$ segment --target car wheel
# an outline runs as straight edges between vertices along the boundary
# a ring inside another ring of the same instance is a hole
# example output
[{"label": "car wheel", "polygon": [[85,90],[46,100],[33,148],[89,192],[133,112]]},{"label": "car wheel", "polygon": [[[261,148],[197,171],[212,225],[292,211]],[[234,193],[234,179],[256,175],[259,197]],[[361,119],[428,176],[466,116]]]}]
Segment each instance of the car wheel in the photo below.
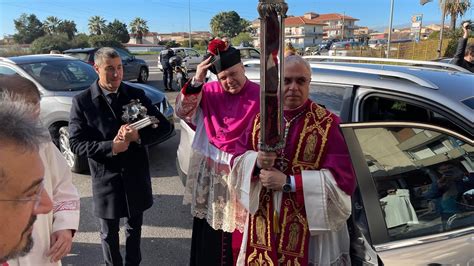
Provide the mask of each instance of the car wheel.
[{"label": "car wheel", "polygon": [[71,169],[72,172],[79,173],[87,173],[89,169],[88,164],[86,158],[79,156],[76,155],[71,151],[69,143],[69,134],[68,127],[64,126],[59,129],[59,147],[61,152],[66,160],[67,163]]},{"label": "car wheel", "polygon": [[144,67],[143,66],[140,70],[139,75],[138,79],[137,77],[138,82],[142,83],[146,83],[148,79],[149,74],[147,69]]}]

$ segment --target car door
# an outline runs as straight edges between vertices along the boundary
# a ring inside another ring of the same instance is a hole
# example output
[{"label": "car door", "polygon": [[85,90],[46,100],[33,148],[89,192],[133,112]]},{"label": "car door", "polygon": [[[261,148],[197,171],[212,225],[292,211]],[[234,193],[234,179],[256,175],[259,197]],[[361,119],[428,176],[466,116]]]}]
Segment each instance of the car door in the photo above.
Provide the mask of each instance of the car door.
[{"label": "car door", "polygon": [[134,56],[122,49],[116,49],[116,50],[119,54],[121,58],[123,67],[123,79],[126,80],[136,79],[138,77],[139,71],[139,67],[134,60]]},{"label": "car door", "polygon": [[359,209],[363,209],[371,241],[385,265],[467,265],[472,262],[474,223],[474,152],[472,136],[465,136],[446,128],[415,122],[371,122],[367,123],[348,123],[341,126],[352,160],[362,200],[353,204]]}]

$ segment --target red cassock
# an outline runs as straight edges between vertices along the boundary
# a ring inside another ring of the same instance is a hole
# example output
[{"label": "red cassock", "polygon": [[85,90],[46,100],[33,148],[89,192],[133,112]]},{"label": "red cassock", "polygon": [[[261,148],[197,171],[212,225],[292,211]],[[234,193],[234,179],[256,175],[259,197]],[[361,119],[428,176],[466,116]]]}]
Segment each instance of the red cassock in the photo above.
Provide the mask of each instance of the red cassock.
[{"label": "red cassock", "polygon": [[[254,215],[250,215],[248,229],[247,247],[245,265],[308,265],[308,249],[310,236],[306,214],[301,173],[304,170],[318,170],[322,168],[329,169],[333,175],[338,187],[349,195],[354,191],[354,176],[346,145],[339,128],[340,118],[313,102],[308,100],[305,104],[295,109],[284,112],[286,124],[286,145],[283,152],[279,152],[275,167],[284,173],[295,177],[296,193],[283,193],[279,211],[275,212],[272,191],[263,188],[260,193],[258,210]],[[253,149],[257,151],[260,126],[260,116],[256,116],[254,123],[251,139]]]}]

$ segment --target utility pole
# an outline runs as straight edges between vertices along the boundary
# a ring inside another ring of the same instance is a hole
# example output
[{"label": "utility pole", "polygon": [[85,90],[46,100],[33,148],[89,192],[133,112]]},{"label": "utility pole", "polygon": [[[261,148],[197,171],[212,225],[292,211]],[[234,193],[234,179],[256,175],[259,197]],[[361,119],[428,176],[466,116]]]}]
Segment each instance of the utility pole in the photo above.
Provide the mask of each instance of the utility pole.
[{"label": "utility pole", "polygon": [[390,14],[389,27],[388,37],[387,48],[387,53],[386,57],[389,58],[390,56],[391,37],[392,30],[393,16],[394,0],[391,0]]},{"label": "utility pole", "polygon": [[443,10],[442,9],[441,27],[439,37],[439,42],[437,51],[438,53],[438,58],[441,58],[442,48],[443,37],[444,27],[444,23],[446,14],[446,10],[447,0],[443,0],[442,6]]},{"label": "utility pole", "polygon": [[189,29],[189,48],[192,48],[192,43],[191,26],[191,12],[190,1],[192,0],[188,0],[188,13]]}]

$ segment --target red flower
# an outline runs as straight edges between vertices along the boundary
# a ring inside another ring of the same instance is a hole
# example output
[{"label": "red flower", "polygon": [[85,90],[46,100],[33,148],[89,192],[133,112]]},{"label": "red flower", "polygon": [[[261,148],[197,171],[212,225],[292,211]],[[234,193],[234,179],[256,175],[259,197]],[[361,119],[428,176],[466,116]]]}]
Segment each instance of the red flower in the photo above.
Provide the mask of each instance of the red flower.
[{"label": "red flower", "polygon": [[221,52],[226,50],[226,46],[225,42],[219,39],[214,39],[209,43],[208,48],[209,53],[213,54],[215,56],[217,55]]}]

